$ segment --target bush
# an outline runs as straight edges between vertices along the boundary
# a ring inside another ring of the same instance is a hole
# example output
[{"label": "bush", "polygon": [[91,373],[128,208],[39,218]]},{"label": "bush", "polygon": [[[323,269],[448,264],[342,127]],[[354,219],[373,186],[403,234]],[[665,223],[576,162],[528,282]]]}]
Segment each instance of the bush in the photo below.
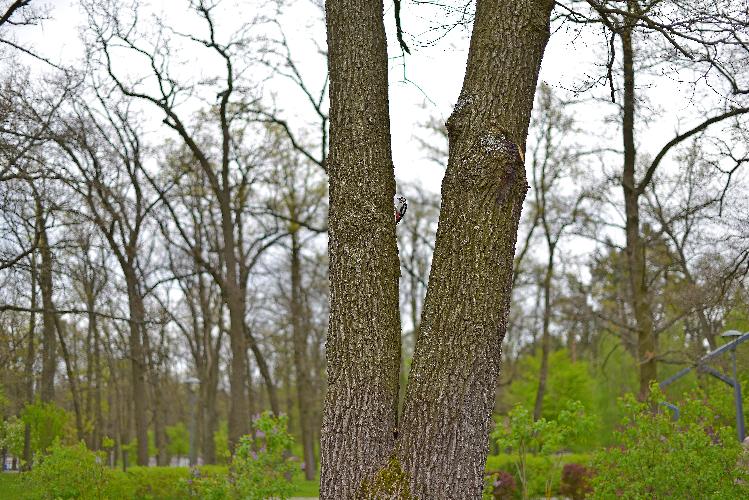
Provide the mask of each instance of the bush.
[{"label": "bush", "polygon": [[499,500],[516,499],[518,492],[517,485],[514,476],[508,472],[504,471],[497,471],[491,475],[492,497],[494,499]]},{"label": "bush", "polygon": [[[183,499],[192,495],[189,482],[193,474],[190,468],[184,467],[136,467],[128,468],[127,473],[120,470],[112,472],[112,476],[108,490],[111,498],[146,499]],[[203,466],[196,470],[199,476],[206,479],[210,478],[225,483],[227,475],[227,468],[218,466]],[[197,498],[208,498],[201,495]]]},{"label": "bush", "polygon": [[586,498],[592,491],[591,481],[593,476],[593,470],[581,464],[573,463],[564,464],[561,475],[561,480],[559,493],[575,500],[580,500]]},{"label": "bush", "polygon": [[[583,454],[563,454],[558,456],[556,460],[550,460],[546,457],[533,454],[529,454],[526,458],[527,481],[528,497],[533,498],[544,498],[546,494],[547,480],[550,484],[550,492],[559,493],[561,486],[562,465],[569,463],[591,464],[593,455]],[[500,470],[512,472],[517,484],[520,485],[520,480],[517,474],[516,456],[507,454],[488,456],[486,466],[487,474]],[[490,482],[487,486],[487,492],[491,492]]]},{"label": "bush", "polygon": [[31,450],[34,455],[46,452],[49,447],[57,440],[70,444],[74,441],[71,438],[74,432],[71,426],[71,418],[68,412],[52,403],[37,402],[32,404],[27,404],[22,411],[21,416],[21,420],[25,425],[29,425],[31,438]]},{"label": "bush", "polygon": [[[568,445],[592,430],[594,419],[586,413],[581,403],[576,401],[568,401],[564,409],[559,412],[555,421],[542,418],[535,420],[527,409],[519,405],[510,411],[506,422],[497,426],[492,435],[501,450],[511,450],[516,456],[515,466],[523,500],[530,497],[530,482],[541,478],[544,482],[543,494],[548,497],[555,486],[554,476],[549,471],[559,468],[563,457],[562,452]],[[545,473],[538,475],[528,467],[528,458],[533,452],[545,460]]]},{"label": "bush", "polygon": [[57,441],[48,448],[48,454],[39,458],[29,475],[32,488],[32,497],[47,499],[90,499],[111,498],[108,489],[110,478],[110,472],[102,463],[101,457],[95,453],[87,449],[83,443],[71,446],[63,446]]},{"label": "bush", "polygon": [[270,497],[289,498],[294,489],[293,481],[295,473],[300,470],[298,462],[289,453],[294,438],[287,432],[287,416],[274,417],[267,411],[253,422],[253,434],[244,436],[240,439],[231,464],[229,478],[230,489],[233,495],[241,498],[262,500]]},{"label": "bush", "polygon": [[274,417],[267,412],[252,421],[253,432],[242,437],[237,446],[229,468],[228,478],[224,480],[213,476],[206,476],[199,472],[193,472],[192,477],[186,478],[182,483],[187,492],[187,496],[215,500],[227,498],[236,498],[246,500],[260,500],[268,498],[289,498],[295,489],[294,479],[300,470],[298,460],[289,453],[293,443],[293,437],[287,432],[287,420],[286,416]]},{"label": "bush", "polygon": [[595,460],[597,474],[593,480],[594,498],[624,497],[629,498],[693,498],[696,494],[701,498],[747,498],[747,471],[739,466],[742,451],[732,428],[720,426],[714,411],[706,404],[701,396],[689,398],[680,404],[681,415],[678,421],[672,420],[671,414],[657,405],[664,398],[657,385],[653,385],[651,399],[645,403],[638,402],[630,395],[620,400],[624,410],[623,428],[617,434],[620,445],[597,453]]}]

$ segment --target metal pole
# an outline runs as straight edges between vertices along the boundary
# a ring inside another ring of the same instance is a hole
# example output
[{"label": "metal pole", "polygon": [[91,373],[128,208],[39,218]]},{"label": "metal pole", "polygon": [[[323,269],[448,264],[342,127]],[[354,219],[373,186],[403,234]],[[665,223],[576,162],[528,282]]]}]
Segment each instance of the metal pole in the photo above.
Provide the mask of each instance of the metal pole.
[{"label": "metal pole", "polygon": [[736,354],[736,350],[735,346],[732,350],[733,378],[734,386],[734,394],[736,409],[737,432],[738,434],[739,442],[743,442],[745,436],[745,432],[743,410],[743,404],[740,381],[737,377]]},{"label": "metal pole", "polygon": [[194,382],[189,384],[190,390],[190,395],[191,417],[189,441],[189,464],[191,467],[197,465],[196,426],[197,416],[196,407],[196,390]]}]

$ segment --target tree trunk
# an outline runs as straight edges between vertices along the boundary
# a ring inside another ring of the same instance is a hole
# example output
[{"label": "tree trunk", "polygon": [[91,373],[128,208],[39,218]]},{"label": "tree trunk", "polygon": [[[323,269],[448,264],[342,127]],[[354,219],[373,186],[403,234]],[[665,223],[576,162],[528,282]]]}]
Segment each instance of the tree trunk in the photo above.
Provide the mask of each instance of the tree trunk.
[{"label": "tree trunk", "polygon": [[328,51],[330,82],[330,154],[327,160],[329,179],[329,234],[330,318],[326,348],[328,364],[328,383],[321,435],[321,498],[339,499],[361,497],[360,485],[387,464],[395,444],[400,358],[400,325],[398,297],[399,268],[392,200],[396,192],[391,152],[388,107],[387,49],[384,29],[382,0],[327,0],[326,5]]},{"label": "tree trunk", "polygon": [[98,428],[98,424],[96,420],[95,397],[96,384],[94,380],[95,376],[95,360],[96,348],[94,348],[96,332],[96,325],[93,300],[93,290],[90,282],[86,282],[84,285],[88,323],[87,327],[86,346],[86,385],[85,414],[87,419],[93,423],[91,430],[86,439],[87,445],[90,449],[98,449],[98,439],[97,434]]},{"label": "tree trunk", "polygon": [[442,185],[442,205],[431,274],[407,392],[398,452],[401,467],[410,486],[410,494],[418,498],[480,498],[501,351],[510,302],[514,251],[521,208],[527,190],[523,154],[540,64],[549,35],[550,14],[554,3],[549,0],[528,0],[514,1],[478,0],[463,90],[448,123],[450,152],[447,170]]},{"label": "tree trunk", "polygon": [[65,340],[65,330],[59,315],[55,315],[54,319],[63,358],[69,383],[74,411],[77,439],[80,440],[84,439],[83,418],[81,409],[80,394],[78,389],[76,371]]},{"label": "tree trunk", "polygon": [[291,311],[293,342],[293,354],[295,367],[297,400],[304,462],[305,466],[304,472],[306,480],[313,480],[316,475],[316,464],[314,440],[313,403],[312,399],[313,391],[310,376],[307,348],[308,333],[304,327],[305,323],[303,319],[304,309],[302,302],[301,264],[300,248],[297,231],[293,231],[291,235],[291,260],[290,264],[291,284]]},{"label": "tree trunk", "polygon": [[218,414],[216,406],[217,394],[217,377],[208,381],[205,385],[205,395],[203,401],[204,425],[202,446],[203,454],[203,459],[205,464],[216,464],[216,451],[214,437],[218,423]]},{"label": "tree trunk", "polygon": [[161,383],[161,379],[154,367],[153,372],[152,381],[154,400],[153,400],[154,424],[154,440],[157,451],[156,462],[158,466],[169,466],[167,456],[167,438],[165,430],[166,420],[166,410],[163,397]]},{"label": "tree trunk", "polygon": [[329,382],[322,433],[321,498],[480,498],[482,489],[489,428],[510,299],[514,248],[521,209],[527,186],[522,158],[540,63],[549,33],[552,0],[478,0],[463,92],[448,123],[450,157],[442,188],[442,206],[428,292],[424,306],[397,444],[396,432],[400,330],[398,308],[398,267],[392,210],[394,179],[390,153],[387,87],[387,57],[382,19],[382,2],[330,0],[326,3],[330,77],[331,124],[329,242],[331,297],[331,314],[327,345]]},{"label": "tree trunk", "polygon": [[43,313],[42,360],[41,391],[41,400],[45,402],[53,402],[55,390],[54,385],[57,363],[57,351],[55,325],[55,316],[53,298],[52,257],[45,225],[41,211],[41,205],[37,206],[37,226],[40,233],[38,246],[41,259],[39,275],[39,281],[42,298]]},{"label": "tree trunk", "polygon": [[538,420],[541,416],[543,404],[543,400],[546,389],[548,374],[548,365],[551,341],[549,328],[550,324],[551,312],[550,296],[551,294],[551,283],[553,275],[555,245],[548,245],[549,254],[543,283],[544,297],[543,325],[542,336],[542,351],[540,368],[539,373],[539,382],[534,407],[533,416],[534,420]]},{"label": "tree trunk", "polygon": [[[246,335],[248,343],[258,366],[262,378],[265,385],[267,394],[269,399],[269,404],[271,408],[271,412],[277,415],[280,413],[280,409],[276,387],[272,380],[270,369],[266,361],[264,356],[260,350],[256,340],[248,327],[246,327]],[[249,364],[247,364],[248,368],[249,370]]]},{"label": "tree trunk", "polygon": [[656,342],[653,327],[652,311],[650,306],[646,272],[645,250],[641,238],[639,216],[639,192],[635,178],[636,158],[636,148],[634,138],[635,93],[632,34],[632,26],[628,23],[622,30],[621,36],[623,53],[624,96],[623,105],[623,128],[624,164],[622,182],[625,205],[626,252],[632,305],[634,312],[637,329],[639,377],[639,396],[642,401],[648,397],[650,383],[657,379],[656,350]]},{"label": "tree trunk", "polygon": [[123,269],[126,280],[130,315],[129,328],[130,359],[131,365],[132,389],[134,419],[137,444],[137,464],[141,466],[147,466],[149,461],[148,448],[147,401],[146,370],[145,354],[142,345],[145,315],[144,305],[138,288],[134,269]]},{"label": "tree trunk", "polygon": [[[37,299],[37,275],[36,252],[31,255],[30,271],[31,289],[31,311],[29,316],[28,347],[24,370],[24,374],[26,378],[26,401],[29,405],[34,402],[34,378],[35,344],[36,317]],[[24,445],[23,452],[24,468],[30,467],[32,458],[31,439],[31,432],[30,425],[26,424],[24,427]]]},{"label": "tree trunk", "polygon": [[229,375],[230,387],[230,404],[228,422],[228,430],[229,448],[232,453],[241,436],[249,432],[249,426],[246,389],[247,360],[246,356],[247,346],[245,335],[244,305],[242,296],[239,289],[232,285],[226,294],[225,299],[230,315],[230,326],[229,333],[232,356]]},{"label": "tree trunk", "polygon": [[[104,423],[102,401],[102,388],[104,384],[101,361],[101,342],[98,327],[94,327],[94,351],[93,355],[94,359],[94,366],[95,382],[94,389],[95,393],[94,400],[94,417],[93,440],[93,449],[97,450],[101,449],[104,432]],[[91,316],[96,316],[92,312]]]}]

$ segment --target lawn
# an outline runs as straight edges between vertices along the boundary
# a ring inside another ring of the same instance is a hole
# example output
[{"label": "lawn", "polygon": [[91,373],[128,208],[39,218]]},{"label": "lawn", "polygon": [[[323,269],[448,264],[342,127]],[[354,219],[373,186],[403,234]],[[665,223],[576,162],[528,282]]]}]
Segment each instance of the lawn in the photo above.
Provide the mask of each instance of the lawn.
[{"label": "lawn", "polygon": [[[136,498],[148,498],[154,500],[164,500],[181,498],[168,492],[176,490],[176,481],[181,477],[187,478],[189,474],[189,469],[184,467],[163,468],[159,467],[143,468],[133,467],[128,472],[126,477],[124,473],[118,471],[117,476],[121,478],[127,477],[132,480],[137,480],[141,486],[140,490],[145,494]],[[23,474],[15,473],[0,473],[0,499],[16,499],[21,500],[32,497],[28,487],[23,480]],[[308,481],[299,479],[296,483],[297,487],[293,495],[299,497],[317,497],[319,493],[319,480]],[[226,467],[210,467],[211,472],[216,474],[225,473]]]}]

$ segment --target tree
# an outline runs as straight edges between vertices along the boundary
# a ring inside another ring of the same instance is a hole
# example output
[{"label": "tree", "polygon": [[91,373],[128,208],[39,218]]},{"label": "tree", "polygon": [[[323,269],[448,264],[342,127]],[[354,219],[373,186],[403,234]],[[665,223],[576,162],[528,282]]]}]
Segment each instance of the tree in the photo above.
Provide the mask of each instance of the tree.
[{"label": "tree", "polygon": [[537,420],[541,417],[542,407],[548,374],[549,356],[551,349],[552,292],[558,246],[562,237],[579,216],[586,193],[579,188],[573,189],[571,193],[561,187],[560,182],[565,178],[570,179],[577,184],[581,184],[578,173],[582,152],[577,150],[572,138],[574,123],[563,101],[554,95],[550,87],[542,83],[539,90],[535,120],[532,126],[534,135],[532,151],[529,157],[532,180],[533,201],[531,209],[538,217],[546,245],[547,257],[542,279],[543,301],[541,351],[542,350],[538,385],[532,417]]},{"label": "tree", "polygon": [[[639,395],[642,400],[647,398],[651,382],[657,379],[658,348],[646,264],[646,247],[643,236],[640,209],[641,200],[654,175],[669,153],[685,141],[703,133],[711,126],[747,114],[749,107],[740,99],[747,92],[738,82],[743,80],[746,64],[735,64],[746,59],[749,53],[742,37],[749,24],[744,13],[729,1],[707,3],[687,0],[669,3],[669,7],[664,9],[661,0],[571,0],[566,7],[565,16],[570,21],[584,24],[599,23],[604,27],[609,47],[606,78],[610,84],[612,102],[617,94],[614,83],[615,47],[618,38],[621,48],[621,136],[623,149],[621,174],[619,180],[624,200],[627,271],[631,306],[634,314],[637,333],[637,358],[640,384]],[[715,74],[717,79],[687,78],[696,93],[700,82],[705,82],[708,96],[718,95],[721,102],[711,110],[700,109],[701,115],[697,124],[686,130],[679,131],[663,145],[653,158],[645,162],[644,171],[638,176],[638,150],[636,142],[637,112],[643,100],[635,83],[636,79],[659,66],[664,73],[683,72],[690,75]],[[640,38],[649,42],[637,44]]]},{"label": "tree", "polygon": [[331,0],[326,3],[330,77],[330,153],[327,163],[330,195],[329,242],[331,293],[331,318],[328,340],[329,385],[322,432],[321,495],[330,499],[360,496],[479,497],[482,487],[491,412],[511,291],[513,255],[520,212],[526,189],[523,155],[540,63],[549,33],[549,22],[553,1],[478,1],[463,88],[448,124],[450,156],[442,188],[442,204],[432,269],[401,422],[397,422],[398,375],[400,352],[400,323],[398,313],[398,261],[391,207],[395,189],[390,144],[387,86],[387,56],[382,2]]},{"label": "tree", "polygon": [[148,465],[147,412],[148,404],[147,381],[149,345],[144,299],[147,293],[143,276],[147,258],[143,255],[144,237],[150,215],[159,200],[146,190],[143,168],[145,152],[141,142],[140,133],[128,109],[97,96],[103,107],[102,115],[81,100],[76,109],[53,137],[69,162],[63,166],[67,171],[62,173],[68,184],[80,197],[86,208],[85,217],[98,229],[120,267],[126,288],[129,333],[128,343],[132,382],[138,465]]},{"label": "tree", "polygon": [[[273,412],[279,413],[278,401],[269,366],[254,334],[247,324],[247,288],[253,268],[260,255],[282,237],[274,226],[260,228],[251,236],[246,235],[251,189],[255,179],[253,157],[241,149],[241,135],[248,132],[240,120],[251,99],[241,87],[243,74],[247,68],[240,65],[242,49],[250,40],[247,34],[252,23],[245,24],[225,42],[221,41],[222,34],[213,22],[217,3],[199,0],[189,4],[208,33],[204,36],[185,34],[168,27],[160,20],[157,24],[158,35],[151,46],[134,31],[138,24],[138,9],[129,12],[112,5],[101,6],[96,2],[86,2],[93,40],[89,42],[92,53],[114,87],[126,98],[141,101],[162,114],[164,124],[179,137],[186,152],[185,169],[197,168],[205,178],[209,194],[217,208],[220,239],[217,246],[220,254],[213,260],[199,251],[194,242],[180,225],[181,217],[167,196],[173,179],[150,178],[150,185],[158,191],[179,236],[169,241],[193,255],[219,287],[229,314],[229,340],[232,353],[230,374],[231,400],[229,415],[229,439],[232,448],[248,430],[247,366],[247,347],[252,351],[266,385]],[[192,98],[193,85],[182,81],[170,71],[171,51],[169,33],[207,51],[207,56],[217,58],[221,71],[209,81],[216,104],[209,107],[202,123],[192,126],[180,105],[182,98]],[[116,54],[121,47],[144,60],[148,77],[159,83],[154,87],[146,86],[143,79],[128,79],[118,62]],[[213,126],[219,141],[210,140],[212,136],[203,132]]]}]

